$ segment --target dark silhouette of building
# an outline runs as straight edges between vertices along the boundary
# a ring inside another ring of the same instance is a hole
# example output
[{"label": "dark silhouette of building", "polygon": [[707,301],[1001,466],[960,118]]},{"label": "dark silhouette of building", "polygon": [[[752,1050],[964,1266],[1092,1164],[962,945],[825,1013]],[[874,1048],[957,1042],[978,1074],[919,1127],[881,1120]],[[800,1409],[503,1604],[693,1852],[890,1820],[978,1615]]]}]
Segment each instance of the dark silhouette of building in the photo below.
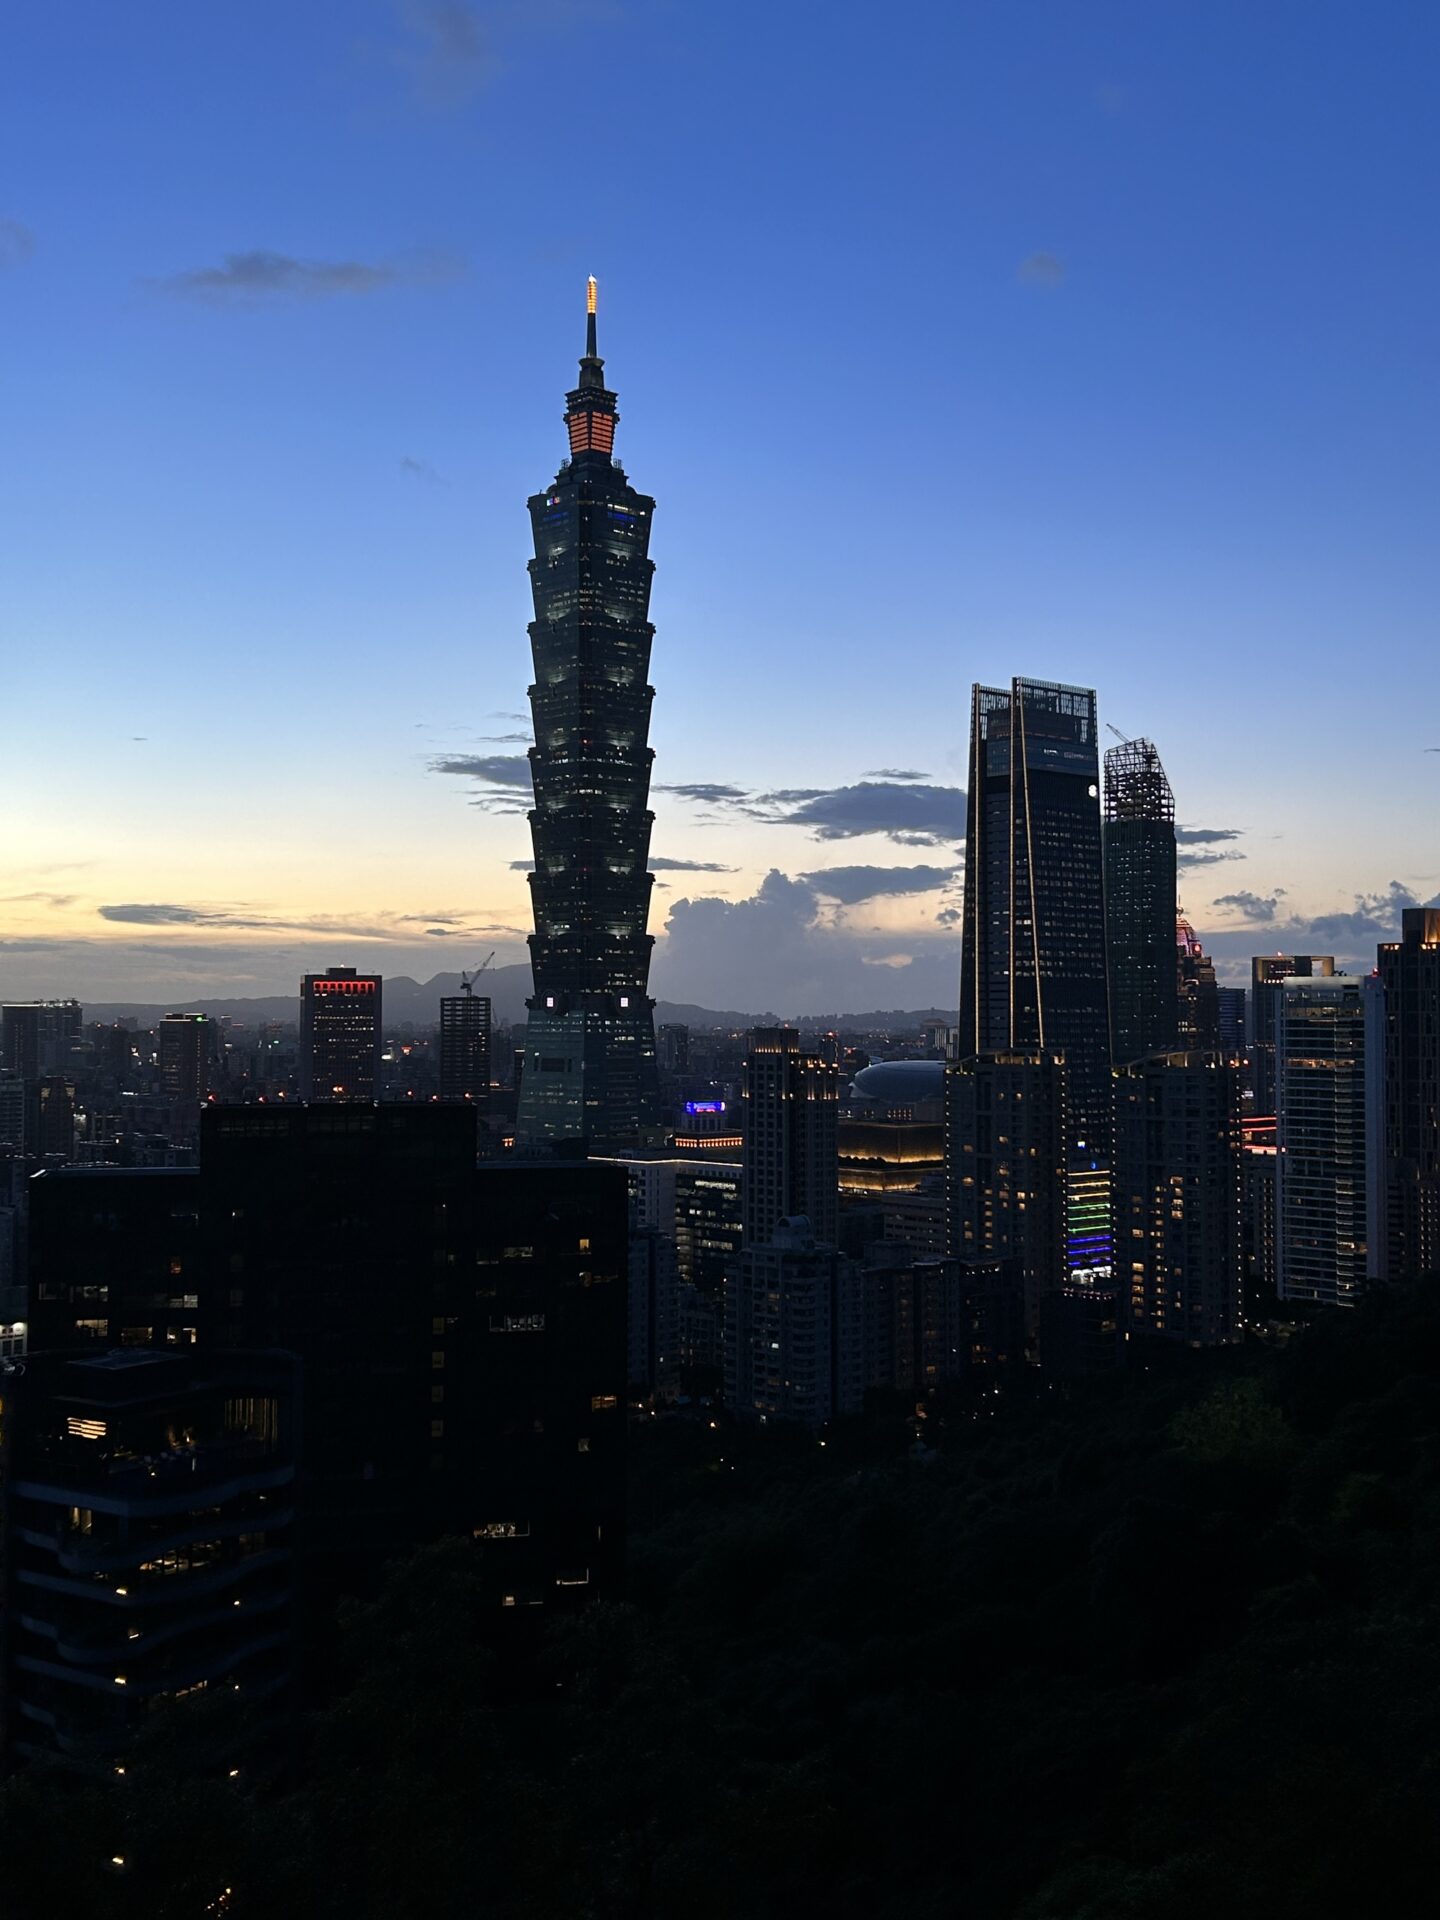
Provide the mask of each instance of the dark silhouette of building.
[{"label": "dark silhouette of building", "polygon": [[603,386],[603,362],[597,354],[593,279],[579,385],[566,398],[570,456],[549,488],[528,501],[536,550],[530,569],[535,616],[530,628],[535,678],[530,694],[537,743],[532,749],[534,869],[530,878],[536,932],[530,938],[533,978],[516,1133],[531,1141],[586,1138],[601,1148],[633,1146],[657,1120],[658,1095],[647,917],[651,890],[648,727],[653,690],[648,683],[651,644],[649,540],[654,501],[633,489],[613,454],[617,395]]},{"label": "dark silhouette of building", "polygon": [[170,1013],[161,1020],[157,1029],[158,1056],[162,1091],[165,1099],[175,1108],[197,1108],[208,1092],[214,1049],[214,1024],[206,1015]]},{"label": "dark silhouette of building", "polygon": [[1289,978],[1333,977],[1336,965],[1332,956],[1278,954],[1253,956],[1249,1016],[1253,1114],[1263,1117],[1276,1116],[1276,1035],[1282,983]]},{"label": "dark silhouette of building", "polygon": [[973,1055],[948,1065],[946,1075],[946,1164],[950,1254],[967,1264],[1002,1262],[1020,1301],[1026,1337],[1033,1349],[1039,1340],[1042,1301],[1061,1286],[1067,1267],[1068,1194],[1064,1152],[1068,1134],[1066,1062],[1054,1054],[1014,1052]]},{"label": "dark silhouette of building", "polygon": [[780,1219],[804,1217],[816,1242],[834,1247],[838,1236],[838,1123],[840,1084],[839,1068],[802,1049],[800,1032],[791,1028],[760,1028],[753,1031],[743,1070],[743,1234],[746,1247],[767,1244],[771,1231]]},{"label": "dark silhouette of building", "polygon": [[1177,1019],[1174,938],[1177,892],[1177,855],[1173,792],[1154,744],[1139,737],[1108,750],[1105,755],[1104,869],[1113,1058],[1117,1064],[1170,1049],[1176,1043]]},{"label": "dark silhouette of building", "polygon": [[616,1167],[555,1161],[476,1167],[477,1116],[469,1106],[335,1105],[207,1107],[202,1119],[200,1171],[143,1173],[106,1169],[46,1173],[33,1182],[34,1345],[191,1345],[202,1354],[261,1347],[294,1353],[302,1371],[304,1597],[312,1652],[322,1648],[338,1594],[371,1591],[385,1560],[443,1532],[482,1538],[496,1575],[496,1604],[561,1604],[606,1587],[622,1553],[627,1228],[624,1172]]},{"label": "dark silhouette of building", "polygon": [[661,1072],[674,1076],[682,1076],[689,1071],[689,1026],[679,1023],[669,1023],[660,1025],[657,1036],[658,1062]]},{"label": "dark silhouette of building", "polygon": [[321,1103],[371,1103],[377,1098],[381,1037],[382,979],[377,975],[360,975],[354,968],[332,967],[323,975],[305,975],[301,985],[299,1090],[302,1101]]},{"label": "dark silhouette of building", "polygon": [[1213,960],[1207,955],[1189,919],[1179,914],[1175,922],[1174,951],[1177,982],[1178,1016],[1177,1026],[1179,1051],[1217,1053],[1220,1049],[1220,1010],[1219,993]]},{"label": "dark silhouette of building", "polygon": [[1357,975],[1289,978],[1281,986],[1276,1035],[1277,1133],[1276,1194],[1276,1278],[1280,1299],[1315,1305],[1354,1306],[1363,1292],[1368,1265],[1367,1230],[1368,1213],[1365,1034],[1367,1021],[1366,982]]},{"label": "dark silhouette of building", "polygon": [[1009,690],[974,687],[973,696],[958,1053],[963,1055],[1058,1054],[1065,1058],[1065,1151],[1053,1171],[1055,1185],[1065,1185],[1072,1211],[1067,1233],[1067,1263],[1089,1274],[1111,1263],[1105,1171],[1109,1157],[1111,1048],[1095,694],[1088,690],[1016,678]]},{"label": "dark silhouette of building", "polygon": [[[247,1747],[289,1726],[296,1707],[296,1367],[287,1355],[237,1353],[197,1355],[113,1349],[91,1355],[34,1354],[0,1386],[3,1396],[3,1662],[8,1758],[48,1756],[79,1766],[117,1764],[160,1701],[192,1691],[243,1691]],[[242,1755],[227,1748],[212,1752],[212,1764],[229,1772]]]},{"label": "dark silhouette of building", "polygon": [[1245,988],[1220,987],[1217,992],[1218,1026],[1220,1051],[1227,1060],[1245,1061],[1247,1052],[1247,998]]},{"label": "dark silhouette of building", "polygon": [[488,1112],[490,1095],[492,1006],[490,997],[465,992],[440,999],[440,1098],[447,1102],[470,1102],[480,1114]]},{"label": "dark silhouette of building", "polygon": [[1440,1270],[1440,911],[1428,907],[1403,910],[1401,940],[1380,945],[1377,956],[1378,992],[1371,998],[1378,1017],[1367,1039],[1367,1061],[1373,1093],[1370,1134],[1372,1192],[1370,1277],[1390,1281],[1411,1280]]},{"label": "dark silhouette of building", "polygon": [[43,1076],[61,1073],[69,1064],[70,1050],[82,1040],[83,1009],[78,1001],[70,999],[7,1003],[0,1007],[0,1068],[33,1083]]},{"label": "dark silhouette of building", "polygon": [[1242,1298],[1242,1211],[1240,1069],[1218,1054],[1170,1052],[1126,1063],[1115,1071],[1115,1145],[1113,1175],[1118,1287],[1125,1325],[1133,1336],[1154,1337],[1204,1347],[1239,1340]]}]

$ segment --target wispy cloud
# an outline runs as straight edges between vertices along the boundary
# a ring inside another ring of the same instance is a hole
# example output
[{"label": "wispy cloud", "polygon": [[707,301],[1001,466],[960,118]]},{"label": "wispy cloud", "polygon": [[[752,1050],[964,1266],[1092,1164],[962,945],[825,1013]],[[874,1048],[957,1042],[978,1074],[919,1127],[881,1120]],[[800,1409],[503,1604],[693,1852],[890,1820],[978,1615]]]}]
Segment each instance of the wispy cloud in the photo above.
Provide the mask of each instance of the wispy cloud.
[{"label": "wispy cloud", "polygon": [[956,868],[920,865],[888,867],[857,865],[837,867],[802,874],[797,877],[820,895],[846,906],[882,896],[900,896],[937,890],[952,879]]},{"label": "wispy cloud", "polygon": [[399,0],[396,11],[399,36],[383,55],[403,81],[412,104],[426,113],[453,114],[469,108],[502,72],[518,41],[542,33],[566,33],[581,25],[620,18],[621,8],[609,0],[452,0]]},{"label": "wispy cloud", "polygon": [[437,487],[448,487],[450,483],[428,462],[405,454],[399,458],[399,470],[407,476],[425,485]]},{"label": "wispy cloud", "polygon": [[220,264],[163,277],[150,283],[165,294],[216,305],[256,305],[264,302],[365,296],[401,284],[432,283],[455,276],[459,264],[446,256],[414,255],[390,261],[302,259],[265,248],[226,254]]},{"label": "wispy cloud", "polygon": [[908,771],[891,779],[869,779],[833,788],[784,789],[756,792],[721,783],[694,783],[655,788],[697,804],[718,807],[765,824],[797,826],[808,830],[816,840],[829,841],[880,835],[904,846],[939,846],[962,839],[965,831],[965,795],[961,789],[921,782]]},{"label": "wispy cloud", "polygon": [[1207,844],[1233,841],[1241,837],[1240,829],[1212,829],[1182,825],[1176,828],[1176,839],[1181,845],[1196,844]]},{"label": "wispy cloud", "polygon": [[1276,889],[1274,895],[1262,896],[1253,891],[1241,889],[1233,893],[1217,896],[1212,904],[1216,907],[1223,908],[1240,915],[1250,924],[1268,924],[1275,920],[1280,901],[1284,895],[1284,889]]},{"label": "wispy cloud", "polygon": [[34,233],[16,218],[0,217],[0,270],[17,267],[30,259],[34,254],[36,242]]},{"label": "wispy cloud", "polygon": [[1017,269],[1017,277],[1023,282],[1045,288],[1056,288],[1066,279],[1066,267],[1053,253],[1039,251],[1027,257]]}]

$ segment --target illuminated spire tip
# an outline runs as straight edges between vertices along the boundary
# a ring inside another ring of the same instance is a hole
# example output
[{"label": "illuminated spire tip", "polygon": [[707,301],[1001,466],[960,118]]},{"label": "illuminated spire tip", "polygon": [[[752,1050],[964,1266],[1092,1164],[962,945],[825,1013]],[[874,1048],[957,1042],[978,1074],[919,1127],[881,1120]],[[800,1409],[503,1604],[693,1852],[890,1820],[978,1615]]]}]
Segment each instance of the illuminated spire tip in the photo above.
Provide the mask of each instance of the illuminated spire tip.
[{"label": "illuminated spire tip", "polygon": [[587,280],[587,314],[594,316],[597,311],[597,282],[595,276],[591,275]]}]

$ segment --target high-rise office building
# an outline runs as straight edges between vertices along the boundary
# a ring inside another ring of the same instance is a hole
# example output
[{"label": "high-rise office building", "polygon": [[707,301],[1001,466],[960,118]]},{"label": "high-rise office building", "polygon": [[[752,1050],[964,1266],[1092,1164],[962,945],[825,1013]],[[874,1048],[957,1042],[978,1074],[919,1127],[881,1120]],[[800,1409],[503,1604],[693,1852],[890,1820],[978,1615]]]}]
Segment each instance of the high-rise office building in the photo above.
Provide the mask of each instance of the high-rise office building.
[{"label": "high-rise office building", "polygon": [[1276,1116],[1276,1032],[1282,984],[1289,978],[1334,976],[1335,966],[1333,956],[1278,954],[1251,957],[1252,980],[1249,1010],[1249,1042],[1252,1082],[1252,1111],[1258,1117]]},{"label": "high-rise office building", "polygon": [[1245,1059],[1247,1044],[1247,996],[1244,988],[1219,987],[1217,993],[1219,1042],[1222,1055],[1229,1060],[1241,1061]]},{"label": "high-rise office building", "polygon": [[162,1018],[157,1029],[158,1057],[162,1091],[166,1100],[174,1106],[198,1106],[208,1091],[214,1044],[214,1024],[206,1015],[171,1013]]},{"label": "high-rise office building", "polygon": [[1114,1181],[1117,1280],[1128,1331],[1199,1347],[1239,1340],[1242,1298],[1240,1069],[1217,1054],[1171,1052],[1116,1066]]},{"label": "high-rise office building", "polygon": [[1104,758],[1104,871],[1113,1059],[1119,1063],[1165,1051],[1176,1044],[1177,1020],[1174,939],[1177,891],[1177,850],[1173,794],[1155,745],[1139,737],[1108,750]]},{"label": "high-rise office building", "polygon": [[950,1253],[964,1263],[1001,1262],[1022,1308],[1026,1336],[1033,1347],[1038,1338],[1042,1300],[1060,1288],[1070,1263],[1067,1254],[1069,1199],[1065,1166],[1067,1068],[1058,1055],[1016,1051],[974,1055],[949,1064],[946,1073],[946,1171]]},{"label": "high-rise office building", "polygon": [[1174,934],[1174,961],[1177,979],[1177,1035],[1179,1051],[1217,1053],[1220,1049],[1220,1013],[1219,992],[1213,960],[1207,955],[1190,921],[1182,914],[1177,916]]},{"label": "high-rise office building", "polygon": [[372,1103],[377,1097],[381,1035],[382,979],[377,975],[363,975],[348,967],[332,967],[323,975],[305,975],[301,986],[299,1090],[302,1101],[318,1103]]},{"label": "high-rise office building", "polygon": [[649,604],[653,566],[648,554],[654,500],[634,490],[613,454],[617,395],[605,387],[596,341],[594,280],[589,287],[586,351],[565,413],[571,452],[551,486],[528,501],[536,552],[530,568],[535,617],[530,629],[535,679],[530,691],[536,742],[530,753],[535,805],[530,814],[535,863],[530,882],[536,930],[530,939],[533,979],[516,1133],[531,1141],[585,1138],[600,1148],[634,1145],[656,1121],[658,1101],[653,1008],[647,985],[653,937],[646,931],[651,890],[648,727],[653,690],[648,681],[652,637]]},{"label": "high-rise office building", "polygon": [[684,1075],[689,1070],[689,1027],[681,1023],[666,1023],[659,1027],[657,1037],[658,1063],[661,1072],[674,1076]]},{"label": "high-rise office building", "polygon": [[1370,1275],[1378,1280],[1409,1280],[1440,1271],[1440,912],[1432,908],[1404,909],[1401,940],[1379,946],[1371,1084],[1375,1094],[1370,1130],[1372,1203]]},{"label": "high-rise office building", "polygon": [[834,1247],[838,1234],[838,1123],[840,1068],[802,1050],[800,1033],[791,1027],[754,1029],[743,1071],[744,1138],[743,1233],[745,1246],[766,1244],[779,1220],[804,1216],[816,1241]]},{"label": "high-rise office building", "polygon": [[490,1094],[492,1007],[490,997],[466,992],[440,999],[440,1098],[446,1102],[468,1102],[483,1114],[488,1111]]},{"label": "high-rise office building", "polygon": [[787,1422],[814,1428],[842,1413],[859,1411],[864,1387],[847,1392],[844,1384],[860,1328],[851,1326],[859,1278],[853,1263],[816,1238],[804,1216],[774,1222],[764,1243],[746,1247],[727,1286],[727,1317],[725,1347],[725,1399],[734,1418],[743,1423]]},{"label": "high-rise office building", "polygon": [[0,1007],[0,1068],[32,1082],[45,1075],[63,1072],[69,1064],[70,1049],[80,1043],[84,1010],[76,999],[66,999],[7,1003]]},{"label": "high-rise office building", "polygon": [[1281,1300],[1321,1305],[1354,1306],[1363,1290],[1367,1272],[1367,1170],[1365,1046],[1366,982],[1358,976],[1288,978],[1282,985],[1275,1031],[1277,1103],[1276,1226],[1276,1279]]},{"label": "high-rise office building", "polygon": [[973,697],[958,1047],[962,1055],[1013,1051],[1063,1054],[1066,1065],[1066,1159],[1071,1168],[1102,1169],[1108,1159],[1111,1061],[1096,705],[1094,691],[1017,678],[1008,690],[975,686]]}]

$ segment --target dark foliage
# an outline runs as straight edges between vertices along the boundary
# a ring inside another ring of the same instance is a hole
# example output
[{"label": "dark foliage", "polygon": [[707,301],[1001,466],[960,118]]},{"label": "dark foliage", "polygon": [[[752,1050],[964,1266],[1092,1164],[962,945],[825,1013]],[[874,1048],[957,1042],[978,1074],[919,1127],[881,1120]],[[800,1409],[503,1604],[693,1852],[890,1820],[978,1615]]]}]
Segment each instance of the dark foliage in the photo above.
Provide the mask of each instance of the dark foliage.
[{"label": "dark foliage", "polygon": [[1002,1408],[959,1406],[929,1423],[923,1452],[896,1415],[815,1440],[657,1420],[636,1434],[631,1599],[555,1622],[539,1652],[541,1699],[519,1704],[471,1543],[445,1542],[396,1569],[387,1593],[344,1623],[345,1689],[315,1726],[306,1780],[287,1794],[241,1792],[194,1763],[197,1720],[170,1715],[123,1779],[69,1788],[33,1768],[9,1782],[0,1811],[7,1914],[202,1915],[227,1885],[231,1915],[364,1915],[780,1920],[807,1911],[856,1920],[1151,1920],[1292,1920],[1425,1911],[1440,1860],[1440,1288],[1431,1286],[1313,1326],[1285,1350],[1173,1357],[1149,1370]]}]

